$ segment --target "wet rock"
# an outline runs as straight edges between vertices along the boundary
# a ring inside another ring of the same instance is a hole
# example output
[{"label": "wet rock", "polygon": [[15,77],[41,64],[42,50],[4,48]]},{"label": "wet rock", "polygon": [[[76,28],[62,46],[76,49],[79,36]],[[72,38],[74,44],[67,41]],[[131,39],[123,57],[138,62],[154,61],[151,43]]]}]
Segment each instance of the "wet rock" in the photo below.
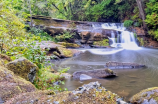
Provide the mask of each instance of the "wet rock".
[{"label": "wet rock", "polygon": [[111,68],[140,68],[145,67],[147,66],[135,63],[131,63],[119,62],[110,62],[106,63],[106,66],[104,67]]},{"label": "wet rock", "polygon": [[7,69],[12,71],[17,75],[31,82],[33,82],[35,78],[36,72],[37,70],[38,72],[38,67],[30,61],[24,58],[19,58],[19,59],[12,61],[7,64],[6,65]]},{"label": "wet rock", "polygon": [[152,87],[154,88],[150,88],[143,90],[135,95],[133,96],[132,97],[130,100],[131,103],[134,104],[157,104],[158,102],[158,87]]},{"label": "wet rock", "polygon": [[73,78],[75,79],[79,79],[81,74],[84,74],[89,76],[93,78],[102,78],[111,77],[115,77],[116,75],[112,70],[108,69],[99,69],[95,70],[90,70],[84,71],[86,70],[74,72],[73,74]]},{"label": "wet rock", "polygon": [[92,77],[85,74],[81,74],[80,77],[81,82],[83,80],[87,80],[92,79]]},{"label": "wet rock", "polygon": [[74,54],[73,53],[71,50],[61,47],[57,47],[58,52],[60,53],[60,57],[66,58],[71,57],[73,57]]},{"label": "wet rock", "polygon": [[27,93],[19,94],[21,95],[16,96],[5,103],[6,104],[11,103],[15,104],[14,103],[18,104],[17,103],[21,104],[23,102],[21,101],[26,102],[22,104],[26,104],[29,103],[31,100],[36,101],[34,100],[38,101],[36,103],[38,104],[45,103],[47,104],[49,98],[49,103],[66,104],[100,104],[126,104],[118,95],[109,91],[103,87],[102,87],[100,83],[96,82],[92,82],[88,84],[86,84],[80,87],[73,91],[66,91],[56,94],[54,94],[50,95],[49,92],[40,91]]}]

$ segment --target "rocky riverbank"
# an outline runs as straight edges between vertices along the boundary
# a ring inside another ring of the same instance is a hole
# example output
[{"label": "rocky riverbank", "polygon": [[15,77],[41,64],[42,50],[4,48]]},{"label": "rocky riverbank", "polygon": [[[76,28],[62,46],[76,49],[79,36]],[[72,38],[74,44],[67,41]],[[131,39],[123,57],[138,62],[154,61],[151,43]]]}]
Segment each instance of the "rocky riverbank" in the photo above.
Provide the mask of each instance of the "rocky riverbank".
[{"label": "rocky riverbank", "polygon": [[[38,72],[38,68],[32,63],[28,60],[26,59],[22,59],[11,61],[9,57],[4,55],[0,55],[1,56],[0,61],[0,103],[9,104],[18,104],[16,103],[23,104],[39,104],[43,103],[50,104],[72,104],[76,103],[93,104],[129,104],[122,100],[123,99],[116,94],[101,86],[101,84],[97,82],[92,82],[88,84],[86,84],[72,91],[65,91],[56,93],[56,92],[49,90],[40,90],[35,87],[31,82],[38,77],[34,74]],[[130,103],[133,104],[151,103],[155,104],[158,102],[157,97],[158,94],[157,87],[153,87],[155,88],[150,88],[142,91],[139,93],[135,95],[130,99]],[[30,73],[32,75],[30,78]],[[32,78],[34,79],[29,80]],[[34,72],[33,74],[31,73]]]}]

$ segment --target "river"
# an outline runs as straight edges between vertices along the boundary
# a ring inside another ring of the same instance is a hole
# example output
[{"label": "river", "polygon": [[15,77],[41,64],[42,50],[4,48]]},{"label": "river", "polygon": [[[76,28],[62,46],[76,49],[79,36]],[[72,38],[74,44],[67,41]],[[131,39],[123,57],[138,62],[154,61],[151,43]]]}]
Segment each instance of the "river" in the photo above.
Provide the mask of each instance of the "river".
[{"label": "river", "polygon": [[113,71],[117,73],[117,77],[113,78],[98,79],[94,79],[85,81],[74,80],[73,78],[66,80],[65,85],[62,87],[66,87],[69,90],[73,90],[82,85],[93,81],[98,81],[107,89],[125,98],[127,102],[131,96],[139,92],[144,89],[151,87],[158,87],[157,78],[158,80],[158,51],[157,49],[139,48],[136,50],[132,50],[117,48],[106,48],[102,49],[79,49],[84,52],[77,56],[70,58],[64,59],[59,61],[53,62],[55,64],[54,68],[56,69],[70,67],[70,70],[67,72],[71,74],[76,71],[85,70],[101,69],[104,68],[106,62],[112,61],[121,62],[130,62],[134,63],[143,64],[147,66],[148,67],[136,69],[112,69]]}]

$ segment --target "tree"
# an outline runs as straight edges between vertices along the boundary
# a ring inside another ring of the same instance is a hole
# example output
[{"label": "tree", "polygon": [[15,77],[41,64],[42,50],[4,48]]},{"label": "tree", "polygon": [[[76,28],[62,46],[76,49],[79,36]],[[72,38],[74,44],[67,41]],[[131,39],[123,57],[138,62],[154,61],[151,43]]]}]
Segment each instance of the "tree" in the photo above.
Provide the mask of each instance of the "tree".
[{"label": "tree", "polygon": [[147,26],[145,22],[146,17],[143,4],[142,0],[136,0],[138,8],[139,8],[139,11],[140,17],[143,21],[143,27],[147,35],[147,30],[148,30]]}]

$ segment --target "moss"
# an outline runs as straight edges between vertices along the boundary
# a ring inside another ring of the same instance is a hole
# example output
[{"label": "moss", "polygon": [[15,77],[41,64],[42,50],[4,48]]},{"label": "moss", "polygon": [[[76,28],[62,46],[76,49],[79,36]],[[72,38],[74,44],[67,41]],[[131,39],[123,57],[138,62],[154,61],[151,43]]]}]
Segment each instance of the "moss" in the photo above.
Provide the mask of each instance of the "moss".
[{"label": "moss", "polygon": [[3,98],[1,99],[5,101],[10,98],[11,98],[16,95],[22,93],[27,92],[36,91],[36,88],[35,87],[31,82],[27,81],[24,79],[20,77],[15,75],[12,71],[9,70],[4,67],[0,66],[0,97]]},{"label": "moss", "polygon": [[64,46],[67,48],[79,48],[80,46],[80,45],[72,43],[60,42],[57,43]]},{"label": "moss", "polygon": [[106,72],[110,74],[114,74],[114,72],[110,69],[105,69]]},{"label": "moss", "polygon": [[0,54],[0,59],[2,59],[3,60],[5,64],[11,61],[12,61],[10,57],[4,54]]},{"label": "moss", "polygon": [[130,99],[131,103],[143,103],[145,99],[149,101],[152,97],[157,103],[158,101],[158,87],[152,87],[154,88],[150,88],[143,90],[135,95]]},{"label": "moss", "polygon": [[55,95],[51,96],[50,96],[48,91],[44,92],[46,91],[40,91],[28,93],[23,94],[16,96],[16,99],[13,98],[8,101],[7,103],[11,102],[14,103],[19,103],[26,102],[26,104],[30,102],[30,101],[34,101],[34,103],[39,103],[37,104],[44,103],[54,103],[56,102],[60,104],[114,104],[116,103],[116,99],[120,97],[119,96],[115,94],[110,91],[109,91],[104,88],[100,87],[100,88],[97,89],[99,90],[93,89],[91,89],[87,91],[85,91],[81,94],[82,93],[75,94],[74,95],[72,90],[72,92],[70,91],[66,91],[56,94],[52,93]]},{"label": "moss", "polygon": [[20,58],[22,59],[13,60],[15,61],[10,62],[7,64],[6,65],[7,68],[12,71],[17,75],[29,81],[30,79],[29,80],[28,75],[31,71],[31,70],[35,69],[37,72],[39,70],[37,66],[28,60],[24,58]]},{"label": "moss", "polygon": [[56,51],[54,51],[53,54],[59,57],[60,57],[60,54]]},{"label": "moss", "polygon": [[109,40],[107,39],[105,39],[101,41],[96,41],[92,44],[94,45],[103,46],[109,46]]},{"label": "moss", "polygon": [[68,49],[61,47],[57,47],[57,49],[60,53],[62,57],[72,57],[74,55],[72,51]]},{"label": "moss", "polygon": [[63,77],[59,77],[61,76],[54,73],[53,74],[49,68],[43,68],[41,69],[37,72],[37,76],[34,82],[35,85],[38,89],[45,90],[53,86],[52,84],[57,81],[61,80],[65,80],[64,79]]}]

